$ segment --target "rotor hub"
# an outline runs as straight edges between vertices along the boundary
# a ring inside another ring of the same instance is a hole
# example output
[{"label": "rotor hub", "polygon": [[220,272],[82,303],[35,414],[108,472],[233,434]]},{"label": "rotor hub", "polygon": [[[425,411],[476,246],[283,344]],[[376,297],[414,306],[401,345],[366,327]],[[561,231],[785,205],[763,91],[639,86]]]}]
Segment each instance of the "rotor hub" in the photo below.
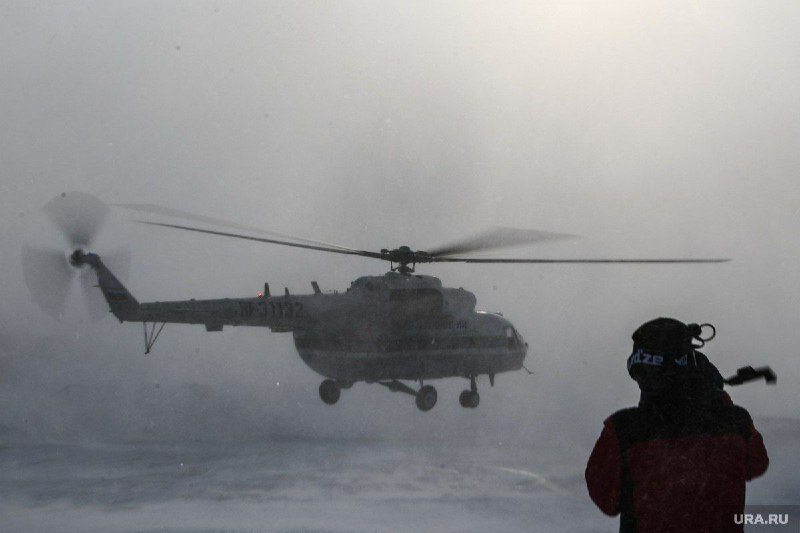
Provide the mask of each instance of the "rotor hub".
[{"label": "rotor hub", "polygon": [[74,267],[79,267],[85,264],[85,254],[83,249],[77,248],[69,257],[69,263]]},{"label": "rotor hub", "polygon": [[[391,270],[396,271],[400,273],[407,274],[414,272],[416,263],[432,262],[432,257],[428,252],[420,251],[415,251],[407,246],[401,246],[392,250],[386,249],[382,249],[380,253],[382,259],[389,261],[392,265]],[[397,264],[396,268],[393,264]]]}]

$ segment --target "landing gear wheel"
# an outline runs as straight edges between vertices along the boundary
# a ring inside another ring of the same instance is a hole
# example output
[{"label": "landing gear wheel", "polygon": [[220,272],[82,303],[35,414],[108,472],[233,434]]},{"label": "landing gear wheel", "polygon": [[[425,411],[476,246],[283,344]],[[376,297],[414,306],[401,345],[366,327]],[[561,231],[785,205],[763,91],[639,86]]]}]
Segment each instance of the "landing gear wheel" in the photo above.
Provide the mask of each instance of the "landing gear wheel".
[{"label": "landing gear wheel", "polygon": [[437,391],[432,385],[425,385],[419,389],[416,395],[416,406],[422,411],[429,411],[434,407],[437,401]]},{"label": "landing gear wheel", "polygon": [[465,408],[475,408],[478,406],[480,399],[479,395],[477,391],[473,392],[469,390],[465,390],[460,393],[459,399],[460,405]]},{"label": "landing gear wheel", "polygon": [[327,379],[320,384],[319,391],[319,395],[323,402],[329,405],[335,404],[340,398],[341,391],[340,387],[336,381]]}]

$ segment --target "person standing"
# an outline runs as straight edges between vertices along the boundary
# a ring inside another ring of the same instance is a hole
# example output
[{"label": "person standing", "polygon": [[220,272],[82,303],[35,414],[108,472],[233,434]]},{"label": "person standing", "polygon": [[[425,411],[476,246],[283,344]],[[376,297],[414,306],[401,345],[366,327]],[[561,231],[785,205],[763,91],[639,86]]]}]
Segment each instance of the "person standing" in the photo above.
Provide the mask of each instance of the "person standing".
[{"label": "person standing", "polygon": [[745,503],[745,483],[767,471],[769,460],[763,440],[746,409],[735,405],[722,389],[722,378],[712,363],[696,349],[695,340],[701,341],[701,327],[695,324],[688,325],[672,318],[659,318],[641,325],[633,335],[633,352],[628,359],[628,372],[641,389],[639,406],[618,411],[605,420],[603,429],[590,456],[585,473],[589,495],[602,512],[610,516],[620,515],[620,532],[699,533],[742,531],[742,527],[725,518],[742,511]]}]

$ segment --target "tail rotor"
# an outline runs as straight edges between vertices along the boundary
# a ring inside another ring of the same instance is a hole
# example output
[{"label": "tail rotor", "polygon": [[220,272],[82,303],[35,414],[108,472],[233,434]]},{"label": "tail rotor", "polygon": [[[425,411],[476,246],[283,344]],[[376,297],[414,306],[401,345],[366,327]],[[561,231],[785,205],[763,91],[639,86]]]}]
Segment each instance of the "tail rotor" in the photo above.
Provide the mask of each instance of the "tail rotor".
[{"label": "tail rotor", "polygon": [[[96,284],[96,278],[88,267],[77,260],[92,245],[108,219],[110,208],[96,197],[82,192],[60,193],[43,206],[44,213],[63,237],[63,244],[46,247],[23,246],[22,263],[24,279],[34,302],[48,314],[57,319],[62,316],[75,278],[79,278],[90,317],[99,318],[109,311]],[[104,255],[104,261],[115,266],[120,275],[126,275],[130,260],[129,250]]]}]

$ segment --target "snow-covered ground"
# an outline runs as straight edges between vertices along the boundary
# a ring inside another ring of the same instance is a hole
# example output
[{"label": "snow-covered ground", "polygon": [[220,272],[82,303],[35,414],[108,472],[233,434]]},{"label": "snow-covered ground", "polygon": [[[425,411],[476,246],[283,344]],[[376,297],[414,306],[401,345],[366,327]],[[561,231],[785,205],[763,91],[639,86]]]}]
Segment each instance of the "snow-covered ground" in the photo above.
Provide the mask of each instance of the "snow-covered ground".
[{"label": "snow-covered ground", "polygon": [[[508,444],[489,446],[410,437],[402,440],[346,440],[280,439],[243,444],[146,442],[94,445],[69,445],[16,443],[8,435],[0,453],[0,511],[3,532],[238,532],[543,531],[617,531],[617,520],[605,517],[590,503],[582,480],[587,451],[570,445],[545,449]],[[795,455],[800,444],[800,422],[786,419],[758,419],[774,464],[765,477],[749,484],[748,503],[796,504],[800,493],[800,463]]]}]

